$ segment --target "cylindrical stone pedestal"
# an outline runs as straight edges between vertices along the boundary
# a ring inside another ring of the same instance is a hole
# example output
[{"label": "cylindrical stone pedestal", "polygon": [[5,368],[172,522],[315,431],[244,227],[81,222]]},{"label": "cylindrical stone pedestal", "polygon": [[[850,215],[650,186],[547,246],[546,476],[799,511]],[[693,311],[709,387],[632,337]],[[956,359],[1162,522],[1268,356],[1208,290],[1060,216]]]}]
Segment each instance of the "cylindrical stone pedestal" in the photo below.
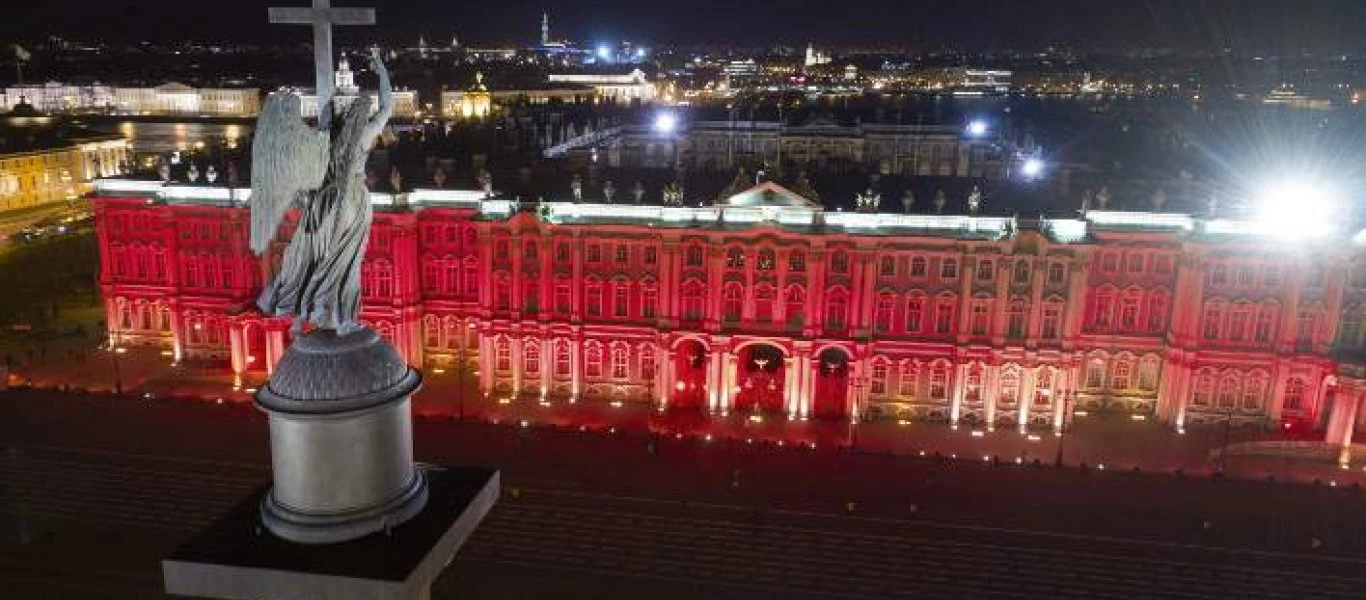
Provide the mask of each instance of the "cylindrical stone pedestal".
[{"label": "cylindrical stone pedestal", "polygon": [[410,396],[421,384],[421,374],[404,363],[398,353],[372,330],[363,329],[342,337],[330,330],[315,331],[298,338],[282,357],[267,385],[256,394],[256,405],[269,415],[274,486],[262,501],[261,514],[264,525],[277,536],[297,543],[322,544],[348,541],[398,525],[420,512],[427,499],[425,479],[413,463]]}]

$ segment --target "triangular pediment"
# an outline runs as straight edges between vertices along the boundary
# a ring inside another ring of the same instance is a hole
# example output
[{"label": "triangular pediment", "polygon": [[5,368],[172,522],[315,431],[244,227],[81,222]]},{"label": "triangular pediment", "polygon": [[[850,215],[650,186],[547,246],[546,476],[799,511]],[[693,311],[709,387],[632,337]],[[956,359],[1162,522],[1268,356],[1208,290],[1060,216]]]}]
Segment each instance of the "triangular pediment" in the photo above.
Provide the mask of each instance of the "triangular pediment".
[{"label": "triangular pediment", "polygon": [[787,207],[813,209],[820,208],[816,203],[772,181],[767,181],[729,197],[724,202],[725,206],[740,207]]}]

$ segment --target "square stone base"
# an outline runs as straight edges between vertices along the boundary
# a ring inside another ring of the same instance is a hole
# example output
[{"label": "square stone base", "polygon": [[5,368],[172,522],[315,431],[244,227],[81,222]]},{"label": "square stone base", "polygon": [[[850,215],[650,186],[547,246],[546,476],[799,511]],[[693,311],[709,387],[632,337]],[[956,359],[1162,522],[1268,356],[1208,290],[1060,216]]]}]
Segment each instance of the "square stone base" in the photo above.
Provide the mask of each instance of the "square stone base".
[{"label": "square stone base", "polygon": [[314,546],[291,543],[273,535],[260,523],[259,508],[265,488],[248,497],[223,518],[197,534],[162,561],[165,590],[171,594],[209,598],[243,600],[425,600],[431,584],[495,504],[500,490],[499,472],[482,468],[428,468],[429,499],[422,512],[386,535],[381,533],[344,543]]}]

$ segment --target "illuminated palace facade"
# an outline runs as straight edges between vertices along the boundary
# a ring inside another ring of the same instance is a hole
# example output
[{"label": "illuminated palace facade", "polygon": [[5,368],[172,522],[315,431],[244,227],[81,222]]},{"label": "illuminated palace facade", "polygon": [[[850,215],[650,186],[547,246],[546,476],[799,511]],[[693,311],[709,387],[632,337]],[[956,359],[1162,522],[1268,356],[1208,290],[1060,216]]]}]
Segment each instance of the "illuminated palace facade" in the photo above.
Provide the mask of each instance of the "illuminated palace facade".
[{"label": "illuminated palace facade", "polygon": [[[763,412],[799,418],[882,418],[939,420],[987,427],[1058,428],[1078,409],[1106,409],[1149,414],[1179,429],[1198,422],[1326,425],[1339,441],[1356,427],[1361,385],[1334,353],[1360,347],[1366,303],[1366,263],[1348,238],[1302,246],[1279,240],[1250,223],[1167,214],[1093,211],[1078,219],[1019,221],[1015,218],[827,212],[776,184],[767,183],[708,207],[552,203],[523,207],[473,191],[418,191],[396,196],[374,194],[375,220],[363,270],[364,319],[415,365],[475,373],[482,392],[495,397],[596,398],[717,414]],[[109,332],[114,343],[160,345],[181,360],[218,362],[238,374],[267,373],[287,345],[288,326],[251,308],[265,269],[247,250],[246,191],[109,180],[94,193]]]}]

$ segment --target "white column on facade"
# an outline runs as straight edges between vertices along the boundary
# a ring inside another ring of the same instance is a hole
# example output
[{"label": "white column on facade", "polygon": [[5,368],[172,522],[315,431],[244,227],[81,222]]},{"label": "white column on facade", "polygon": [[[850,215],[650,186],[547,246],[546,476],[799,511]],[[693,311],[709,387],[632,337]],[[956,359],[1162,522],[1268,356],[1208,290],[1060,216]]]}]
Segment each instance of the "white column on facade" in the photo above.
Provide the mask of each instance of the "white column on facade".
[{"label": "white column on facade", "polygon": [[814,410],[814,403],[817,385],[817,381],[819,365],[817,360],[810,357],[805,357],[804,360],[805,365],[802,371],[805,381],[803,385],[803,389],[801,403],[800,418],[805,419],[810,417]]},{"label": "white column on facade", "polygon": [[571,401],[575,401],[581,396],[583,389],[582,341],[579,334],[575,334],[571,340],[571,372],[572,376],[571,391]]},{"label": "white column on facade", "polygon": [[721,369],[720,367],[721,355],[713,351],[708,354],[708,363],[706,373],[706,388],[708,400],[708,408],[710,412],[717,412],[720,408],[720,392],[721,384],[720,375]]},{"label": "white column on facade", "polygon": [[492,384],[493,374],[496,364],[493,349],[493,341],[491,336],[487,335],[481,335],[478,341],[480,365],[478,372],[481,392],[486,396],[492,393],[493,388]]},{"label": "white column on facade", "polygon": [[1353,391],[1341,390],[1336,396],[1330,411],[1327,428],[1325,434],[1325,442],[1339,449],[1339,464],[1349,464],[1351,456],[1351,445],[1361,397]]},{"label": "white column on facade", "polygon": [[790,418],[795,417],[798,412],[798,405],[799,391],[797,388],[797,371],[798,359],[794,356],[784,357],[784,403],[786,412]]},{"label": "white column on facade", "polygon": [[667,350],[661,346],[657,346],[655,351],[656,369],[656,383],[658,404],[659,410],[667,409],[669,396],[673,389],[673,351]]},{"label": "white column on facade", "polygon": [[723,373],[722,375],[721,408],[723,414],[727,413],[733,408],[734,400],[734,390],[737,384],[738,379],[737,374],[737,359],[736,355],[729,351],[725,351],[722,361]]},{"label": "white column on facade", "polygon": [[1029,414],[1036,390],[1038,366],[1033,366],[1022,370],[1021,388],[1017,399],[1018,405],[1017,426],[1020,431],[1024,432],[1029,422]]},{"label": "white column on facade", "polygon": [[1000,366],[986,366],[983,373],[982,392],[983,397],[986,426],[989,431],[994,431],[996,419],[996,404],[999,393],[999,376]]},{"label": "white column on facade", "polygon": [[522,393],[523,366],[524,367],[523,341],[520,335],[513,335],[510,340],[511,358],[512,394],[514,397]]},{"label": "white column on facade", "polygon": [[953,371],[954,375],[950,383],[951,387],[950,422],[951,426],[956,427],[960,418],[966,383],[966,364],[955,364]]},{"label": "white column on facade", "polygon": [[555,345],[553,339],[547,336],[541,340],[541,347],[540,374],[541,378],[540,389],[542,399],[547,397],[553,385],[553,374],[555,366]]}]

